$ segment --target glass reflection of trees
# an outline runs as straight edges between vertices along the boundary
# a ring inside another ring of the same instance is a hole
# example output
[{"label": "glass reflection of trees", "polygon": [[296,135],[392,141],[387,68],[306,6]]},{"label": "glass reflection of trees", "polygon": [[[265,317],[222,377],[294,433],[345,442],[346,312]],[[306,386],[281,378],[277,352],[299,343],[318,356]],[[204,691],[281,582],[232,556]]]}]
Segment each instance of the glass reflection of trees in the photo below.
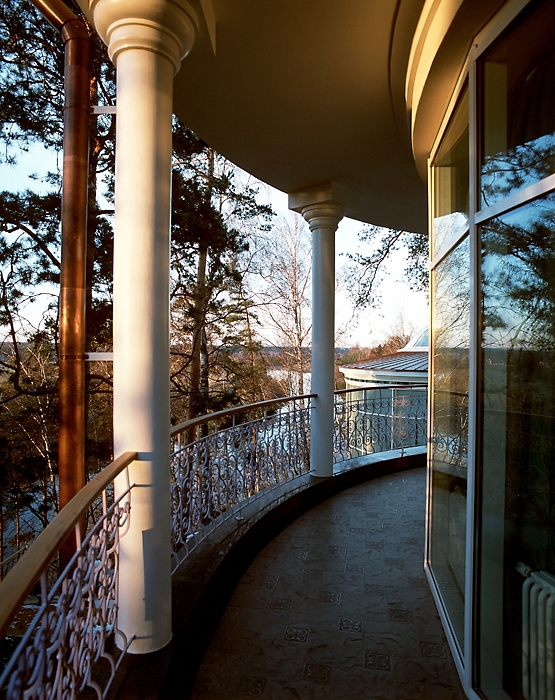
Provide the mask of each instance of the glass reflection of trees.
[{"label": "glass reflection of trees", "polygon": [[[495,621],[495,605],[488,597],[488,580],[503,577],[503,601],[496,613],[503,618],[503,688],[513,697],[521,697],[520,690],[522,644],[520,615],[522,579],[514,567],[521,560],[534,569],[555,573],[555,479],[552,471],[555,460],[555,195],[551,193],[482,226],[482,470],[482,606],[485,611],[481,633],[484,639],[502,623]],[[485,677],[490,661],[482,659]],[[488,616],[488,610],[493,615],[494,623]]]},{"label": "glass reflection of trees", "polygon": [[519,26],[509,29],[508,34],[488,51],[481,63],[481,79],[483,87],[483,119],[481,184],[482,206],[488,206],[522,188],[555,173],[555,6],[551,0],[531,3],[523,19],[519,19]]},{"label": "glass reflection of trees", "polygon": [[462,650],[464,643],[464,604],[466,537],[466,489],[468,426],[468,367],[470,316],[469,238],[467,237],[433,269],[433,369],[434,381],[433,404],[432,479],[431,527],[429,549],[429,560],[456,638]]},{"label": "glass reflection of trees", "polygon": [[551,174],[555,171],[555,133],[547,135],[510,149],[505,152],[486,157],[483,164],[481,185],[483,206],[487,206],[509,195],[513,192],[534,182],[538,181]]},{"label": "glass reflection of trees", "polygon": [[555,193],[539,199],[516,211],[492,220],[482,228],[483,258],[482,262],[484,306],[484,339],[486,346],[504,348],[526,348],[537,351],[555,351]]},{"label": "glass reflection of trees", "polygon": [[492,220],[482,228],[483,340],[484,469],[505,475],[505,521],[512,524],[506,532],[505,548],[510,561],[518,557],[534,568],[555,572],[555,485],[552,466],[555,462],[555,195],[551,194],[504,216]]},{"label": "glass reflection of trees", "polygon": [[434,341],[433,345],[434,397],[434,430],[433,459],[466,468],[468,432],[468,359],[470,316],[469,270],[469,239],[467,238],[443,261],[434,269]]},{"label": "glass reflection of trees", "polygon": [[[518,444],[507,445],[507,457],[493,449],[503,460],[508,459],[512,448],[524,458],[523,450],[528,453],[531,429],[530,416],[534,416],[536,421],[553,415],[555,340],[555,232],[552,194],[549,198],[536,201],[514,213],[493,220],[482,229],[483,259],[482,263],[484,374],[484,399],[485,420],[484,439],[492,441],[492,445],[502,444],[518,435]],[[499,418],[500,414],[507,414],[507,424]]]}]

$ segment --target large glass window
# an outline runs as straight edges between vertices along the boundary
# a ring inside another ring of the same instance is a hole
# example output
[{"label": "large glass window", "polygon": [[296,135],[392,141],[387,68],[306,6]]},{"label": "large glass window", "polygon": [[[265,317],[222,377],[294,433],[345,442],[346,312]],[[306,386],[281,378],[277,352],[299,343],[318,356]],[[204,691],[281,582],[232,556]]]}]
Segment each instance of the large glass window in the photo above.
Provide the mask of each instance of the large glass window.
[{"label": "large glass window", "polygon": [[435,257],[468,228],[469,196],[469,132],[468,109],[468,91],[464,90],[438,150],[433,167],[434,200],[433,244],[433,253]]},{"label": "large glass window", "polygon": [[488,222],[481,228],[483,317],[482,342],[482,412],[483,424],[482,447],[482,501],[480,591],[480,686],[486,691],[503,689],[514,698],[522,698],[522,592],[524,579],[515,567],[520,561],[532,569],[555,574],[555,199],[552,194]]},{"label": "large glass window", "polygon": [[555,59],[554,42],[555,4],[550,0],[532,3],[524,14],[485,55],[480,63],[479,76],[483,85],[481,99],[482,108],[481,207],[488,206],[508,196],[519,189],[544,178],[555,171]]},{"label": "large glass window", "polygon": [[468,381],[470,293],[469,280],[469,242],[467,238],[435,267],[432,275],[433,295],[432,369],[433,373],[432,416],[433,433],[431,459],[432,481],[431,524],[429,551],[429,562],[456,638],[462,649],[464,639],[464,602],[468,437]]},{"label": "large glass window", "polygon": [[462,650],[464,642],[464,599],[467,483],[469,322],[470,298],[468,219],[469,209],[469,109],[468,88],[464,88],[440,143],[432,167],[433,189],[433,259],[437,260],[431,275],[432,291],[431,368],[433,379],[432,404],[431,487],[431,513],[429,535],[428,561],[455,637]]},{"label": "large glass window", "polygon": [[[474,62],[469,61],[469,83],[476,91],[471,100],[466,88],[460,96],[432,160],[430,176],[432,194],[431,331],[431,394],[430,501],[428,523],[428,569],[471,685],[487,700],[517,700],[553,697],[546,684],[555,681],[554,659],[544,661],[555,638],[542,641],[541,633],[555,620],[553,609],[549,617],[526,595],[530,573],[555,589],[555,187],[551,176],[555,174],[555,1],[531,0],[517,16],[519,3],[509,3],[473,41]],[[538,683],[538,690],[529,690],[527,683]],[[469,201],[469,192],[477,192],[476,201]],[[464,589],[471,573],[473,587]],[[469,416],[469,402],[477,411]]]}]

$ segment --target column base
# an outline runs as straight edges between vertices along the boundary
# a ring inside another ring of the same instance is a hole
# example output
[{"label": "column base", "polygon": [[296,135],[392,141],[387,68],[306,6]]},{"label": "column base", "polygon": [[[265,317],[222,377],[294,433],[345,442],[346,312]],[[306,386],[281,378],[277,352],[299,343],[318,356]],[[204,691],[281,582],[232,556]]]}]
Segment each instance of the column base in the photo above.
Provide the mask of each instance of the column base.
[{"label": "column base", "polygon": [[310,470],[309,475],[312,477],[322,479],[327,479],[332,478],[333,474],[331,475],[322,475],[317,473],[313,470]]}]

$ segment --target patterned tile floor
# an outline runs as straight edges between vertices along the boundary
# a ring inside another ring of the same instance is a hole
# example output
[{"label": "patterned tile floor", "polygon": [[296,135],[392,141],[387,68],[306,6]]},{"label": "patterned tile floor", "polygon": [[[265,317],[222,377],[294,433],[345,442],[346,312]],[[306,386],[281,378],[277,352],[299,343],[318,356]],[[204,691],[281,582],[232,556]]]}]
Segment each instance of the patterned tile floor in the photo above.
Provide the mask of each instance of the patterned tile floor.
[{"label": "patterned tile floor", "polygon": [[464,696],[423,571],[425,471],[419,469],[377,479],[343,492],[300,517],[261,552],[240,581],[198,672],[192,697],[196,700],[255,697],[279,699],[299,698],[303,700],[371,698],[389,700],[461,700]]}]

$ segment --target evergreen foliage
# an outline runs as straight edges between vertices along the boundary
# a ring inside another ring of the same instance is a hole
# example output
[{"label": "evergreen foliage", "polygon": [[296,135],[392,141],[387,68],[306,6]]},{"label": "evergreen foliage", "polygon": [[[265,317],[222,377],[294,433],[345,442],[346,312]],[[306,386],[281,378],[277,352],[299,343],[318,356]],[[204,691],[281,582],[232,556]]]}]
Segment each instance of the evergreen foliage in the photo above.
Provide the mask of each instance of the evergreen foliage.
[{"label": "evergreen foliage", "polygon": [[[237,183],[234,169],[180,122],[174,119],[174,144],[172,242],[172,420],[177,423],[186,417],[262,398],[266,372],[254,334],[255,318],[242,280],[248,258],[247,232],[268,227],[273,211],[256,201],[257,189]],[[60,269],[60,235],[61,173],[56,168],[38,181],[36,189],[0,192],[0,450],[0,562],[37,533],[57,509],[57,394],[58,288]],[[55,155],[61,152],[63,136],[63,85],[64,51],[62,39],[27,0],[4,0],[0,6],[0,163],[17,164],[18,155],[39,144]],[[91,117],[87,243],[86,351],[110,351],[112,343],[112,285],[115,118],[108,114]],[[87,472],[94,473],[112,458],[111,371],[110,363],[87,363]],[[92,53],[91,104],[115,105],[115,69],[96,33],[91,31]],[[79,15],[78,8],[68,1],[68,6]]]}]

